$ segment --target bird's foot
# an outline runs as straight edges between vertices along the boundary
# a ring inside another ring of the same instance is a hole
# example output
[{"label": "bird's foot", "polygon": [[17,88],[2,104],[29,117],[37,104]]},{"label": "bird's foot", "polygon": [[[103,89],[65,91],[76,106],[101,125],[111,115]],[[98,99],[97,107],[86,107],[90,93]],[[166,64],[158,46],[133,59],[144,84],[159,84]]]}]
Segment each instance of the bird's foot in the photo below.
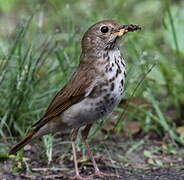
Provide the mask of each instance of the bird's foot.
[{"label": "bird's foot", "polygon": [[79,175],[75,175],[75,176],[70,178],[70,180],[93,180],[89,177],[83,177]]},{"label": "bird's foot", "polygon": [[93,176],[102,177],[113,177],[120,178],[119,174],[106,173],[102,172],[99,170],[97,171],[93,174]]}]

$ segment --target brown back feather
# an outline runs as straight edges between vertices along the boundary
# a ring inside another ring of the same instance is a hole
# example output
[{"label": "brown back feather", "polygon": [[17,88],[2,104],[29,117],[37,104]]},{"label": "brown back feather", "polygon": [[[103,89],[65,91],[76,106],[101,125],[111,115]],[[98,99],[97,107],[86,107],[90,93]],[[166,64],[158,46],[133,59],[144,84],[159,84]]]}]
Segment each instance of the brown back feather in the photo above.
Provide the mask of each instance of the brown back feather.
[{"label": "brown back feather", "polygon": [[94,66],[92,66],[88,64],[80,64],[76,71],[71,78],[68,84],[66,84],[64,88],[59,91],[56,95],[47,109],[45,115],[37,122],[32,126],[35,127],[36,130],[38,130],[43,126],[49,121],[55,117],[59,115],[64,111],[74,104],[79,102],[80,101],[84,98],[85,98],[86,90],[91,86],[93,79],[94,81],[95,70]]}]

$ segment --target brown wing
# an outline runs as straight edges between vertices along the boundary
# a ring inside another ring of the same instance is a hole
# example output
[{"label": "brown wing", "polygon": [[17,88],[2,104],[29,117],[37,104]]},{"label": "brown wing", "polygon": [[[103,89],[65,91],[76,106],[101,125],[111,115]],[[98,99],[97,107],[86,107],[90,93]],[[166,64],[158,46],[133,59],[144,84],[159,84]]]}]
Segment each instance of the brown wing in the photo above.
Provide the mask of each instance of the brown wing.
[{"label": "brown wing", "polygon": [[53,119],[55,117],[59,115],[64,111],[74,104],[80,101],[85,97],[86,91],[91,86],[94,79],[95,72],[95,68],[93,66],[89,66],[89,64],[81,64],[71,78],[68,84],[66,84],[64,88],[59,91],[54,98],[46,111],[45,115],[37,122],[32,126],[36,128],[37,131],[49,121]]}]

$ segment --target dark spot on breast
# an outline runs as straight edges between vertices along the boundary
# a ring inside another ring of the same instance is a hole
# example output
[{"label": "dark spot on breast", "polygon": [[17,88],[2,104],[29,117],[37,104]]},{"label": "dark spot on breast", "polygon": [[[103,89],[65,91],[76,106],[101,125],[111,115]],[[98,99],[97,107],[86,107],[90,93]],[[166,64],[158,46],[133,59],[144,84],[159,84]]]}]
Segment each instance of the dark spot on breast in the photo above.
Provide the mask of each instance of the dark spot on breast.
[{"label": "dark spot on breast", "polygon": [[99,106],[100,104],[100,102],[98,102],[94,105]]},{"label": "dark spot on breast", "polygon": [[115,77],[111,77],[113,78],[109,79],[109,82],[111,82],[115,80]]},{"label": "dark spot on breast", "polygon": [[110,66],[109,71],[112,72],[112,67],[111,68]]},{"label": "dark spot on breast", "polygon": [[104,96],[104,100],[106,101],[110,98],[110,94],[109,93]]},{"label": "dark spot on breast", "polygon": [[121,69],[119,65],[119,59],[118,61],[115,57],[115,64],[117,65],[118,69]]},{"label": "dark spot on breast", "polygon": [[106,88],[101,91],[103,92],[107,92],[107,89]]},{"label": "dark spot on breast", "polygon": [[98,106],[102,105],[102,102],[100,101],[96,103],[96,106]]},{"label": "dark spot on breast", "polygon": [[105,103],[110,103],[110,99],[108,98],[104,100],[107,102]]},{"label": "dark spot on breast", "polygon": [[103,103],[102,99],[99,103],[102,105]]},{"label": "dark spot on breast", "polygon": [[112,67],[114,67],[114,63],[112,63]]},{"label": "dark spot on breast", "polygon": [[112,81],[110,89],[112,92],[114,89],[114,83]]},{"label": "dark spot on breast", "polygon": [[118,69],[121,69],[119,65],[119,63],[117,63]]},{"label": "dark spot on breast", "polygon": [[115,43],[116,42],[114,42],[110,43],[107,47],[106,45],[106,48],[104,48],[108,50],[109,48],[109,50],[114,49]]},{"label": "dark spot on breast", "polygon": [[122,78],[121,83],[123,87],[124,85],[124,80]]},{"label": "dark spot on breast", "polygon": [[108,71],[109,65],[107,64],[105,67],[106,74]]},{"label": "dark spot on breast", "polygon": [[124,77],[126,78],[127,75],[125,71],[124,72]]},{"label": "dark spot on breast", "polygon": [[108,93],[107,92],[106,97],[109,97],[110,95],[110,93]]},{"label": "dark spot on breast", "polygon": [[119,70],[117,68],[115,77],[117,78],[118,74],[119,74]]},{"label": "dark spot on breast", "polygon": [[125,68],[125,65],[123,61],[121,59],[121,63]]},{"label": "dark spot on breast", "polygon": [[110,98],[111,103],[114,103],[114,98],[112,98],[114,97]]}]

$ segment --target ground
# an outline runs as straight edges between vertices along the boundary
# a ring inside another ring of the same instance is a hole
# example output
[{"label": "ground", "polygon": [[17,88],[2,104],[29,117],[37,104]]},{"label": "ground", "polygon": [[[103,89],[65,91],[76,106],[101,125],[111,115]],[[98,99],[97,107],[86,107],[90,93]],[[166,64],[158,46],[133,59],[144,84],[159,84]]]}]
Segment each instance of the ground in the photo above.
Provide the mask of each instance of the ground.
[{"label": "ground", "polygon": [[[90,144],[94,152],[99,167],[103,172],[119,174],[120,178],[119,179],[126,180],[184,180],[184,151],[182,147],[169,144],[169,145],[157,138],[156,139],[152,139],[148,136],[139,135],[139,138],[121,137],[117,135],[113,136],[113,138],[108,138],[104,135],[97,139],[91,140]],[[0,174],[0,179],[7,180],[13,180],[34,179],[38,180],[51,179],[70,179],[74,174],[73,159],[71,152],[70,144],[66,142],[65,144],[59,144],[60,137],[56,137],[55,144],[56,144],[53,148],[53,153],[52,160],[49,165],[46,153],[42,151],[43,147],[39,142],[30,145],[25,148],[24,159],[20,161],[15,160],[15,157],[2,162]],[[83,147],[80,145],[78,149],[78,155],[80,172],[82,176],[87,176],[93,174],[93,169],[92,164],[83,151]],[[104,179],[117,179],[119,178],[103,178],[93,177],[97,180]]]}]

